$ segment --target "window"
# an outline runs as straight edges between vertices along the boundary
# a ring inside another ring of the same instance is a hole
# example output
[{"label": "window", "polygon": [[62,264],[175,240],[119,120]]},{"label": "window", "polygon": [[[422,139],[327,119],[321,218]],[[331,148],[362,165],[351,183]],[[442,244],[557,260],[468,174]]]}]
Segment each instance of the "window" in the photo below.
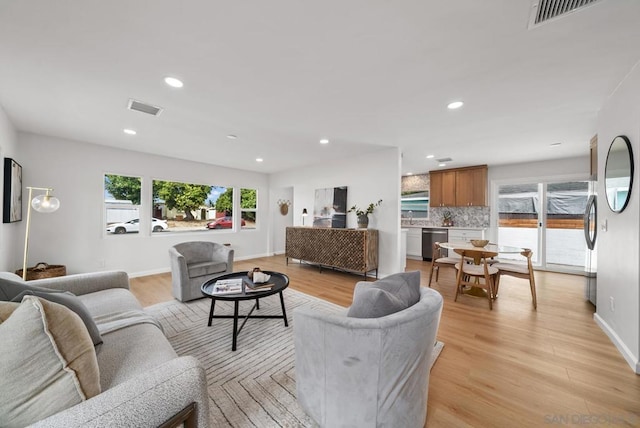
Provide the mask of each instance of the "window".
[{"label": "window", "polygon": [[108,234],[115,234],[138,233],[139,229],[139,214],[141,199],[141,178],[111,174],[104,175],[104,190],[106,230]]},{"label": "window", "polygon": [[401,217],[413,219],[424,219],[428,218],[429,204],[429,191],[411,191],[409,192],[403,192],[401,198]]},{"label": "window", "polygon": [[[201,231],[207,229],[228,229],[232,228],[233,189],[222,186],[196,184],[158,180],[154,180],[152,187],[153,191],[152,232],[162,232],[166,230],[178,232],[189,231]],[[167,229],[160,230],[162,223],[155,224],[157,220],[166,222]]]},{"label": "window", "polygon": [[257,198],[257,190],[253,189],[240,189],[241,198],[240,202],[241,212],[241,220],[242,218],[241,227],[243,229],[256,229]]}]

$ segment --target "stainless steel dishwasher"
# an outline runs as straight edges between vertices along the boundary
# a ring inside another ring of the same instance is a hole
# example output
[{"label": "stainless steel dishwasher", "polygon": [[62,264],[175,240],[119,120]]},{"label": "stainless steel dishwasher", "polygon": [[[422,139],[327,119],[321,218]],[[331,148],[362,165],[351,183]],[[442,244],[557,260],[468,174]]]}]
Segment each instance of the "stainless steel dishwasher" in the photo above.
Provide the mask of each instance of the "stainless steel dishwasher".
[{"label": "stainless steel dishwasher", "polygon": [[447,242],[448,238],[448,229],[440,228],[422,228],[422,257],[424,261],[431,261],[433,256],[433,246],[434,242]]}]

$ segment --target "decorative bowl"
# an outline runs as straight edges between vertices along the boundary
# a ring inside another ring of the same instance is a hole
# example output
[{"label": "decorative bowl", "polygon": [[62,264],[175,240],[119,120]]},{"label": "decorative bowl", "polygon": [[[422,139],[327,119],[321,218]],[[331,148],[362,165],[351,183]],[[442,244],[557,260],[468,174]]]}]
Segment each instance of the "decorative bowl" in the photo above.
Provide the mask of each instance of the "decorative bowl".
[{"label": "decorative bowl", "polygon": [[475,247],[482,247],[486,246],[489,242],[489,240],[470,240],[471,244]]}]

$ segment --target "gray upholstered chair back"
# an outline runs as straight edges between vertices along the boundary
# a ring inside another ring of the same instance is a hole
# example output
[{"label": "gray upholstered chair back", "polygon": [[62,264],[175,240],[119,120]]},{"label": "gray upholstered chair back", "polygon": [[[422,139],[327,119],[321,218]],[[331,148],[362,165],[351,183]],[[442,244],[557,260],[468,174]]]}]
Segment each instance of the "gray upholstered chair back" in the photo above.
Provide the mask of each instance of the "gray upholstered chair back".
[{"label": "gray upholstered chair back", "polygon": [[174,248],[186,259],[187,263],[199,263],[209,261],[211,260],[215,249],[223,246],[222,244],[206,241],[191,241],[174,245]]},{"label": "gray upholstered chair back", "polygon": [[234,250],[229,247],[218,243],[207,241],[192,241],[177,244],[169,248],[172,277],[172,293],[175,298],[181,301],[187,301],[205,297],[201,292],[202,283],[233,271]]},{"label": "gray upholstered chair back", "polygon": [[343,314],[328,314],[309,307],[302,307],[294,310],[293,318],[296,362],[297,399],[305,411],[322,427],[423,427],[426,419],[430,363],[436,338],[443,302],[442,296],[436,290],[420,287],[420,301],[404,310],[379,318],[350,318]]}]

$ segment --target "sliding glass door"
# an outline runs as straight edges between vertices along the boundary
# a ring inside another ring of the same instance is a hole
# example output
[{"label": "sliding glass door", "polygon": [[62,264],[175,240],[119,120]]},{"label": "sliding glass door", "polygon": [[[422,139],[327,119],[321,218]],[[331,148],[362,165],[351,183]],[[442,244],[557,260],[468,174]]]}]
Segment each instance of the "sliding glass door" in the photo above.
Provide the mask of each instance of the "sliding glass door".
[{"label": "sliding glass door", "polygon": [[587,246],[584,237],[584,215],[589,195],[589,183],[586,181],[575,182],[547,183],[546,188],[547,205],[545,226],[546,267],[551,270],[584,270]]},{"label": "sliding glass door", "polygon": [[[532,250],[532,262],[537,265],[540,263],[540,244],[541,240],[539,224],[542,222],[540,201],[542,200],[542,187],[537,183],[525,183],[521,184],[507,184],[498,186],[498,243],[502,245],[528,248]],[[516,254],[501,254],[500,257],[517,259],[522,258]]]},{"label": "sliding glass door", "polygon": [[[549,270],[568,272],[579,272],[584,270],[586,250],[583,228],[583,215],[589,195],[589,181],[565,181],[563,182],[503,184],[498,186],[498,242],[502,245],[508,245],[529,248],[533,251],[532,261],[536,266]],[[517,258],[517,256],[504,254],[501,258]]]}]

